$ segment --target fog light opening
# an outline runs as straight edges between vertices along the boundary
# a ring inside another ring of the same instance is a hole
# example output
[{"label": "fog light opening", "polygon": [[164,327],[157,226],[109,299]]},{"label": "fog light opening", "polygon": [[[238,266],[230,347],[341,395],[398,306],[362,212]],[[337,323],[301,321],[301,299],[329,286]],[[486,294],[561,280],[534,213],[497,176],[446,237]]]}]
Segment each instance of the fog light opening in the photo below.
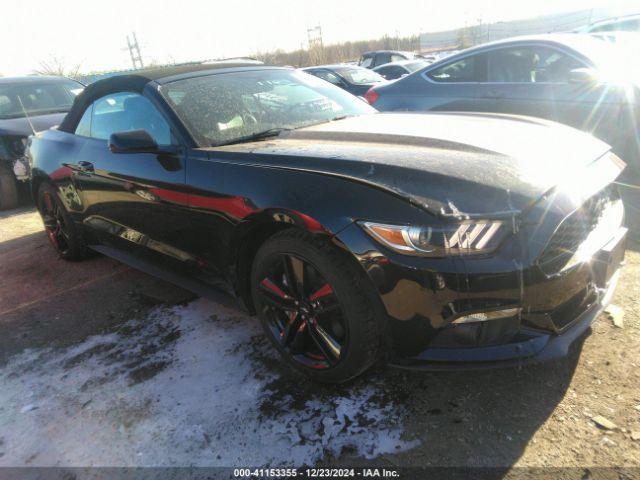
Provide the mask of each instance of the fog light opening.
[{"label": "fog light opening", "polygon": [[470,323],[481,322],[512,317],[519,315],[523,308],[509,308],[507,309],[497,310],[482,312],[478,312],[460,317],[452,322],[452,324],[466,324]]}]

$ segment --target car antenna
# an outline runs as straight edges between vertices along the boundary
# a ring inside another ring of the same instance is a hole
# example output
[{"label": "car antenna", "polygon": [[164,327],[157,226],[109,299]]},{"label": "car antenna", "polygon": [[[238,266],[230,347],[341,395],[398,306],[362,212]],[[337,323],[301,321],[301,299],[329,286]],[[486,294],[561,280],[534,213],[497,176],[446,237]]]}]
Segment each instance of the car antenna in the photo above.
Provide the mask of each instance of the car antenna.
[{"label": "car antenna", "polygon": [[20,95],[16,95],[24,114],[34,135],[38,134],[37,133],[35,129],[24,105]]}]

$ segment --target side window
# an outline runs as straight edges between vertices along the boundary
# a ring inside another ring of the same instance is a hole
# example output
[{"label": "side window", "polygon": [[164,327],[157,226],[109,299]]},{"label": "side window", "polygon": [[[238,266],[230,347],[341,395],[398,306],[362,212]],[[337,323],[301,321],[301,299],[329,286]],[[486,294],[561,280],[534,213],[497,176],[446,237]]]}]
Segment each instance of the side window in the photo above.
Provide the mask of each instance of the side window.
[{"label": "side window", "polygon": [[391,55],[387,53],[382,53],[384,54],[377,54],[375,58],[375,66],[377,66],[385,64],[390,62],[391,60]]},{"label": "side window", "polygon": [[85,111],[81,119],[76,128],[75,134],[86,137],[91,137],[91,120],[93,109],[93,105],[90,105]]},{"label": "side window", "polygon": [[404,56],[396,54],[392,54],[391,57],[391,61],[393,62],[405,60],[407,59]]},{"label": "side window", "polygon": [[108,140],[112,133],[139,130],[146,130],[159,145],[169,145],[173,143],[169,125],[156,108],[148,99],[139,94],[128,92],[122,92],[103,97],[94,102],[91,120],[91,137],[97,139]]},{"label": "side window", "polygon": [[499,49],[489,53],[488,70],[488,81],[496,83],[568,83],[569,72],[573,69],[584,67],[579,61],[555,49],[532,46]]},{"label": "side window", "polygon": [[399,78],[408,73],[409,72],[406,72],[404,68],[398,66],[394,66],[391,70],[389,78],[391,79],[395,79]]},{"label": "side window", "polygon": [[331,72],[327,70],[318,70],[313,72],[314,75],[335,85],[341,85],[342,83],[341,79],[338,76]]},{"label": "side window", "polygon": [[390,79],[391,77],[392,70],[391,67],[379,67],[381,68],[377,68],[375,71],[386,79]]},{"label": "side window", "polygon": [[406,73],[401,67],[397,66],[386,66],[388,67],[383,67],[376,71],[379,73],[385,78],[389,80],[395,79],[399,78]]},{"label": "side window", "polygon": [[6,95],[0,94],[0,115],[7,114],[12,111],[13,107],[13,103],[10,98]]},{"label": "side window", "polygon": [[464,82],[482,82],[486,81],[486,53],[469,56],[457,61],[452,62],[428,72],[427,75],[433,80],[437,82],[447,83]]},{"label": "side window", "polygon": [[367,57],[363,57],[359,65],[365,68],[368,68],[372,66],[373,58],[369,56]]},{"label": "side window", "polygon": [[628,20],[621,22],[618,24],[616,29],[614,30],[623,31],[629,31],[634,32],[640,30],[640,19],[631,19],[633,20]]},{"label": "side window", "polygon": [[612,24],[607,24],[605,25],[593,27],[589,29],[589,33],[609,32],[615,30],[615,26]]}]

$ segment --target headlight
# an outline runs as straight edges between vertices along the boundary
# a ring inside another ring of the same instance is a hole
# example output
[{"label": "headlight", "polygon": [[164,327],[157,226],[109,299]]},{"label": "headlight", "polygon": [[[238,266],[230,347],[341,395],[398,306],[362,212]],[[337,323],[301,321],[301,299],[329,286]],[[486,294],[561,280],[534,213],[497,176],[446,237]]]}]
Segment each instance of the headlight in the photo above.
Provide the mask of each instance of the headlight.
[{"label": "headlight", "polygon": [[488,220],[433,227],[402,226],[365,222],[359,222],[367,233],[384,245],[399,253],[432,257],[442,257],[450,255],[469,255],[490,253],[496,249],[507,230],[502,221],[491,221]]}]

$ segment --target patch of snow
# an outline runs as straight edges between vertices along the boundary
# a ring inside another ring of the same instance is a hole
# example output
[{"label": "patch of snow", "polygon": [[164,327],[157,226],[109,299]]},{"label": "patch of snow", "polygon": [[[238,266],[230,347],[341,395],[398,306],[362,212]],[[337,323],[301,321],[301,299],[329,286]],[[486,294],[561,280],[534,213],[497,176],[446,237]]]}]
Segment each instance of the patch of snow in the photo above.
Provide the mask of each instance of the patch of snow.
[{"label": "patch of snow", "polygon": [[29,404],[24,406],[20,409],[20,413],[25,413],[29,412],[38,408],[38,407],[32,404]]},{"label": "patch of snow", "polygon": [[316,385],[282,367],[276,353],[263,337],[257,320],[203,299],[185,306],[157,308],[144,318],[131,320],[112,333],[95,336],[67,350],[29,350],[15,357],[0,371],[0,441],[3,447],[0,466],[292,466],[311,465],[342,453],[369,458],[414,447],[417,442],[402,439],[404,410],[385,397],[376,381],[357,381],[348,386],[333,387]]}]

